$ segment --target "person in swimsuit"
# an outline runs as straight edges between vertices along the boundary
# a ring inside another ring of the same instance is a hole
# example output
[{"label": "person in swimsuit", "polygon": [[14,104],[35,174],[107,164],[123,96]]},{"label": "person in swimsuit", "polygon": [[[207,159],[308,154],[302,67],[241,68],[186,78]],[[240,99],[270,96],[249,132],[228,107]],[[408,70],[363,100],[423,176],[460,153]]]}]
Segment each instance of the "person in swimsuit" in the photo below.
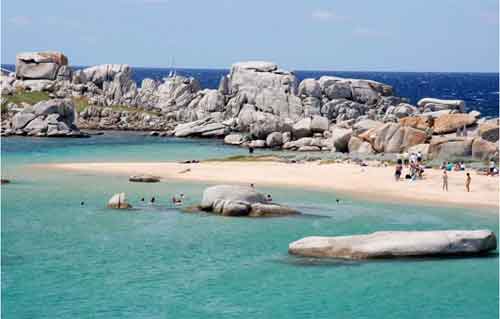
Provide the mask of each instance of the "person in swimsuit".
[{"label": "person in swimsuit", "polygon": [[466,191],[469,192],[470,192],[470,188],[471,178],[470,173],[466,173],[466,179],[465,183]]},{"label": "person in swimsuit", "polygon": [[445,170],[443,170],[442,181],[442,187],[443,191],[448,191],[448,178],[447,171]]}]

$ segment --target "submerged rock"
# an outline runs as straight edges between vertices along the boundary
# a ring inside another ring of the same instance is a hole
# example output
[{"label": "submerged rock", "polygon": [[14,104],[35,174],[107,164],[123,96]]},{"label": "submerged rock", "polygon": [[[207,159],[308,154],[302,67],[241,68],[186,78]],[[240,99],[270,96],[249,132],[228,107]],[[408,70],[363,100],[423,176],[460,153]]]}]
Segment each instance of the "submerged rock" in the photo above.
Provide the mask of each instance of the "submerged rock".
[{"label": "submerged rock", "polygon": [[363,235],[328,237],[307,237],[291,243],[288,250],[290,254],[312,257],[325,257],[354,259],[387,258],[415,256],[431,256],[476,254],[495,250],[497,246],[496,235],[490,230],[474,230],[470,231],[456,230],[448,230],[446,231],[384,231]]},{"label": "submerged rock", "polygon": [[134,175],[129,177],[129,181],[132,182],[154,183],[155,183],[160,181],[160,177],[152,175],[142,174],[144,175]]},{"label": "submerged rock", "polygon": [[122,192],[123,193],[117,193],[112,196],[109,200],[107,206],[108,208],[119,209],[128,209],[133,207],[128,203],[126,196],[126,194]]}]

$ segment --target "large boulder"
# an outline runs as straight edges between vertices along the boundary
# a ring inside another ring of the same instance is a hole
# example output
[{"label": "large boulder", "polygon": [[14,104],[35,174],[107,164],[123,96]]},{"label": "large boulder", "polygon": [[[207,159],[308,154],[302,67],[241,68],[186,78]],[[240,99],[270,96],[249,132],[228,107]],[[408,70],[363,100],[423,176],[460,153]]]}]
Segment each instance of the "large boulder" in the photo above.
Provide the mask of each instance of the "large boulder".
[{"label": "large boulder", "polygon": [[352,135],[352,129],[348,129],[340,128],[334,126],[334,127],[330,128],[331,135],[329,138],[332,142],[335,151],[340,152],[348,152],[349,150],[348,145]]},{"label": "large boulder", "polygon": [[24,112],[17,112],[13,117],[11,123],[12,121],[12,127],[15,129],[21,129],[25,127],[29,122],[36,118],[36,115],[32,113]]},{"label": "large boulder", "polygon": [[[423,131],[409,127],[403,127],[398,124],[392,123],[388,123],[378,128],[374,129],[372,133],[375,137],[372,144],[373,148],[378,152],[395,153],[399,153],[405,149],[414,145],[420,144],[425,142],[427,138],[427,134]],[[370,133],[368,131],[364,133]]]},{"label": "large boulder", "polygon": [[372,145],[368,142],[364,141],[361,139],[357,137],[353,136],[350,137],[348,144],[348,151],[349,153],[362,154],[374,154],[375,152],[373,149]]},{"label": "large boulder", "polygon": [[353,126],[354,133],[357,135],[361,134],[371,129],[377,128],[382,126],[385,124],[381,122],[369,119],[365,119],[355,123]]},{"label": "large boulder", "polygon": [[248,61],[246,62],[239,62],[232,65],[229,77],[229,90],[232,94],[236,94],[238,92],[243,92],[247,95],[248,103],[254,103],[256,94],[261,90],[265,88],[275,90],[289,94],[295,93],[297,80],[291,72],[279,69],[275,63],[262,61]]},{"label": "large boulder", "polygon": [[248,139],[246,135],[239,133],[233,133],[226,136],[225,135],[224,142],[225,144],[236,145],[240,145],[247,141],[248,141]]},{"label": "large boulder", "polygon": [[313,116],[311,120],[311,131],[314,133],[323,133],[323,132],[328,130],[329,126],[329,123],[328,118],[321,116],[315,115],[317,116]]},{"label": "large boulder", "polygon": [[469,126],[476,123],[477,119],[473,116],[469,114],[463,114],[457,113],[455,114],[448,114],[437,117],[434,122],[433,130],[435,134],[443,134],[455,132],[457,129],[461,129],[465,126]]},{"label": "large boulder", "polygon": [[483,139],[490,142],[498,142],[499,140],[499,133],[500,127],[497,121],[493,121],[495,122],[486,122],[479,125],[479,136]]},{"label": "large boulder", "polygon": [[103,65],[98,65],[86,68],[81,71],[83,78],[87,81],[92,82],[98,86],[98,87],[102,88],[104,82],[110,82],[119,74],[124,73],[130,75],[132,71],[129,65],[123,64],[101,64]]},{"label": "large boulder", "polygon": [[280,130],[280,120],[277,116],[270,113],[262,112],[258,111],[253,114],[253,120],[250,126],[249,132],[254,138],[259,139],[264,139],[271,133]]},{"label": "large boulder", "polygon": [[107,206],[108,208],[119,209],[128,209],[133,207],[128,203],[127,197],[126,199],[126,194],[122,192],[123,193],[117,193],[112,196],[109,200]]},{"label": "large boulder", "polygon": [[268,135],[266,139],[266,144],[267,146],[272,148],[275,147],[280,147],[283,143],[283,134],[280,132],[273,132]]},{"label": "large boulder", "polygon": [[298,95],[300,96],[313,97],[320,98],[321,96],[321,89],[320,84],[317,80],[309,78],[310,79],[304,79],[300,84],[298,88]]},{"label": "large boulder", "polygon": [[488,160],[494,158],[498,158],[499,152],[498,143],[490,142],[480,137],[476,137],[478,138],[474,138],[472,145],[472,157],[479,160]]},{"label": "large boulder", "polygon": [[472,155],[472,144],[473,140],[472,138],[454,137],[433,137],[430,144],[429,149],[430,156],[433,158],[437,158],[446,160],[450,160],[454,158],[459,158],[468,157]]},{"label": "large boulder", "polygon": [[433,125],[433,121],[432,117],[428,116],[408,116],[399,119],[399,123],[401,126],[405,126],[412,127],[417,129],[424,130],[431,128]]},{"label": "large boulder", "polygon": [[351,99],[352,97],[352,91],[351,87],[349,83],[344,81],[335,81],[335,82],[331,84],[324,88],[324,93],[330,100],[337,99]]},{"label": "large boulder", "polygon": [[22,79],[36,79],[55,80],[60,68],[68,64],[68,60],[66,56],[60,52],[52,52],[49,51],[45,52],[26,52],[17,54],[16,59],[16,77]]},{"label": "large boulder", "polygon": [[266,197],[251,187],[232,185],[217,185],[215,186],[209,187],[204,190],[201,203],[200,204],[200,208],[204,210],[211,210],[214,204],[217,200],[221,200],[241,202],[245,202],[250,204],[259,203],[266,203]]},{"label": "large boulder", "polygon": [[309,116],[299,121],[293,125],[292,130],[293,137],[296,139],[299,139],[303,137],[307,137],[312,135],[312,127],[311,129],[312,120]]},{"label": "large boulder", "polygon": [[254,188],[234,185],[219,185],[208,187],[203,193],[202,200],[198,208],[206,211],[226,216],[248,216],[253,217],[276,216],[298,214],[298,211],[288,207],[269,202],[264,194],[257,192]]},{"label": "large boulder", "polygon": [[212,137],[219,137],[227,135],[228,129],[225,125],[213,119],[213,118],[208,117],[203,119],[187,123],[177,125],[174,130],[174,135],[177,137],[199,136]]},{"label": "large boulder", "polygon": [[307,237],[291,243],[288,250],[290,254],[311,257],[317,257],[355,259],[386,258],[404,257],[462,255],[475,255],[495,250],[497,246],[497,240],[495,234],[488,230],[448,230],[444,231],[382,231],[364,235],[328,237]]},{"label": "large boulder", "polygon": [[465,106],[465,102],[462,100],[448,100],[432,98],[424,98],[419,100],[417,104],[420,108],[424,109],[425,112],[431,111],[452,110],[457,110],[463,113]]},{"label": "large boulder", "polygon": [[379,100],[381,96],[389,96],[393,95],[393,90],[391,86],[378,82],[370,80],[354,79],[349,80],[351,86],[352,92],[352,99],[360,103],[367,104],[375,104]]}]

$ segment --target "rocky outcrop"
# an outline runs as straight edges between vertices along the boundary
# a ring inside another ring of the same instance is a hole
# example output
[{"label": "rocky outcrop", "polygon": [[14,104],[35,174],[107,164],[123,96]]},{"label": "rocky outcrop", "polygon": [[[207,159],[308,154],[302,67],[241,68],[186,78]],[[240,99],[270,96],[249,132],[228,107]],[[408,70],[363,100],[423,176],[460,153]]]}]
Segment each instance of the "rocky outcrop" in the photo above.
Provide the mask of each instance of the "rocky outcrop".
[{"label": "rocky outcrop", "polygon": [[[218,89],[202,89],[195,78],[176,75],[159,80],[144,79],[139,87],[132,78],[132,68],[124,64],[106,64],[72,71],[62,53],[43,53],[21,54],[19,65],[35,64],[55,64],[45,78],[30,78],[26,75],[19,78],[5,72],[1,73],[2,94],[15,94],[16,90],[43,91],[60,98],[72,97],[76,101],[90,105],[78,116],[78,127],[90,129],[152,130],[159,136],[198,137],[211,137],[224,138],[227,144],[257,147],[280,148],[301,151],[331,151],[364,153],[402,153],[417,145],[428,145],[429,155],[468,153],[467,144],[460,141],[437,142],[435,137],[468,127],[465,136],[492,142],[498,141],[498,122],[482,120],[478,111],[463,113],[465,105],[463,101],[426,98],[419,101],[418,106],[411,105],[407,99],[395,96],[391,86],[370,80],[323,76],[318,79],[305,79],[299,83],[293,72],[283,70],[276,63],[261,61],[238,62],[232,65],[230,73],[221,77]],[[20,112],[12,122],[15,127],[27,128],[34,132],[45,127],[44,119],[35,118],[31,112]],[[480,144],[484,150],[486,144],[478,140],[477,156]],[[7,105],[8,110],[16,110],[17,106]],[[428,144],[434,134],[434,145]],[[2,128],[2,135],[11,130]],[[12,116],[17,110],[7,114]]]},{"label": "rocky outcrop", "polygon": [[384,231],[363,235],[328,237],[307,237],[291,243],[288,249],[290,254],[308,257],[329,258],[358,259],[383,258],[443,256],[454,255],[475,255],[495,250],[497,246],[497,240],[495,234],[488,230],[473,230],[469,231],[459,230],[448,230],[446,231]]},{"label": "rocky outcrop", "polygon": [[109,200],[107,206],[108,208],[117,209],[128,209],[133,207],[128,203],[126,196],[126,194],[122,192],[123,193],[117,193],[112,196]]},{"label": "rocky outcrop", "polygon": [[89,106],[84,111],[80,112],[78,120],[78,126],[85,129],[112,130],[133,130],[148,131],[152,130],[165,132],[169,135],[176,125],[171,118],[159,113],[144,112],[137,109],[124,110],[107,107]]},{"label": "rocky outcrop", "polygon": [[13,133],[17,135],[25,135],[41,137],[83,137],[87,135],[80,132],[78,128],[75,124],[75,113],[72,101],[68,99],[51,99],[53,100],[43,101],[38,103],[33,106],[27,106],[20,112],[16,113],[13,117],[11,122]]},{"label": "rocky outcrop", "polygon": [[63,67],[68,64],[68,60],[66,56],[60,52],[25,52],[17,54],[16,59],[16,77],[20,79],[25,79],[48,80],[52,81],[56,79],[60,71],[64,72]]},{"label": "rocky outcrop", "polygon": [[258,217],[281,216],[294,214],[298,214],[298,211],[288,207],[272,203],[267,200],[266,196],[258,192],[254,189],[250,187],[231,185],[219,185],[208,187],[203,193],[202,201],[199,206],[202,210],[225,216],[241,216]]}]

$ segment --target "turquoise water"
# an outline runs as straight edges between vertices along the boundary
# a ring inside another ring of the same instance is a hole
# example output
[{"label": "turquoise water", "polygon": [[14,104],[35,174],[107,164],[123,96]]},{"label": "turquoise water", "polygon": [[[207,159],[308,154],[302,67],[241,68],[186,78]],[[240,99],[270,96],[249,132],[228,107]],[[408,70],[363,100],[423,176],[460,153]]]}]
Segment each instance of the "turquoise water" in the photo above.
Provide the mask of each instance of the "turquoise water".
[{"label": "turquoise water", "polygon": [[[259,187],[262,191],[272,193],[274,200],[299,208],[306,216],[265,219],[227,218],[208,215],[183,213],[169,206],[168,200],[173,193],[185,192],[192,203],[198,201],[205,185],[172,181],[155,184],[130,184],[123,176],[103,176],[30,167],[32,163],[90,161],[153,161],[208,158],[243,153],[242,149],[225,146],[221,142],[145,137],[135,134],[112,134],[79,140],[8,138],[2,140],[2,175],[13,179],[13,184],[2,185],[2,302],[2,318],[498,318],[498,258],[496,254],[482,258],[417,259],[368,262],[324,261],[288,256],[287,248],[290,242],[308,235],[342,235],[382,230],[476,228],[498,229],[498,217],[488,212],[465,209],[440,208],[376,203],[343,197],[340,205],[335,205],[335,193]],[[127,212],[104,209],[107,199],[116,191],[126,191],[137,210]],[[157,196],[158,206],[141,205],[139,198]]]}]

